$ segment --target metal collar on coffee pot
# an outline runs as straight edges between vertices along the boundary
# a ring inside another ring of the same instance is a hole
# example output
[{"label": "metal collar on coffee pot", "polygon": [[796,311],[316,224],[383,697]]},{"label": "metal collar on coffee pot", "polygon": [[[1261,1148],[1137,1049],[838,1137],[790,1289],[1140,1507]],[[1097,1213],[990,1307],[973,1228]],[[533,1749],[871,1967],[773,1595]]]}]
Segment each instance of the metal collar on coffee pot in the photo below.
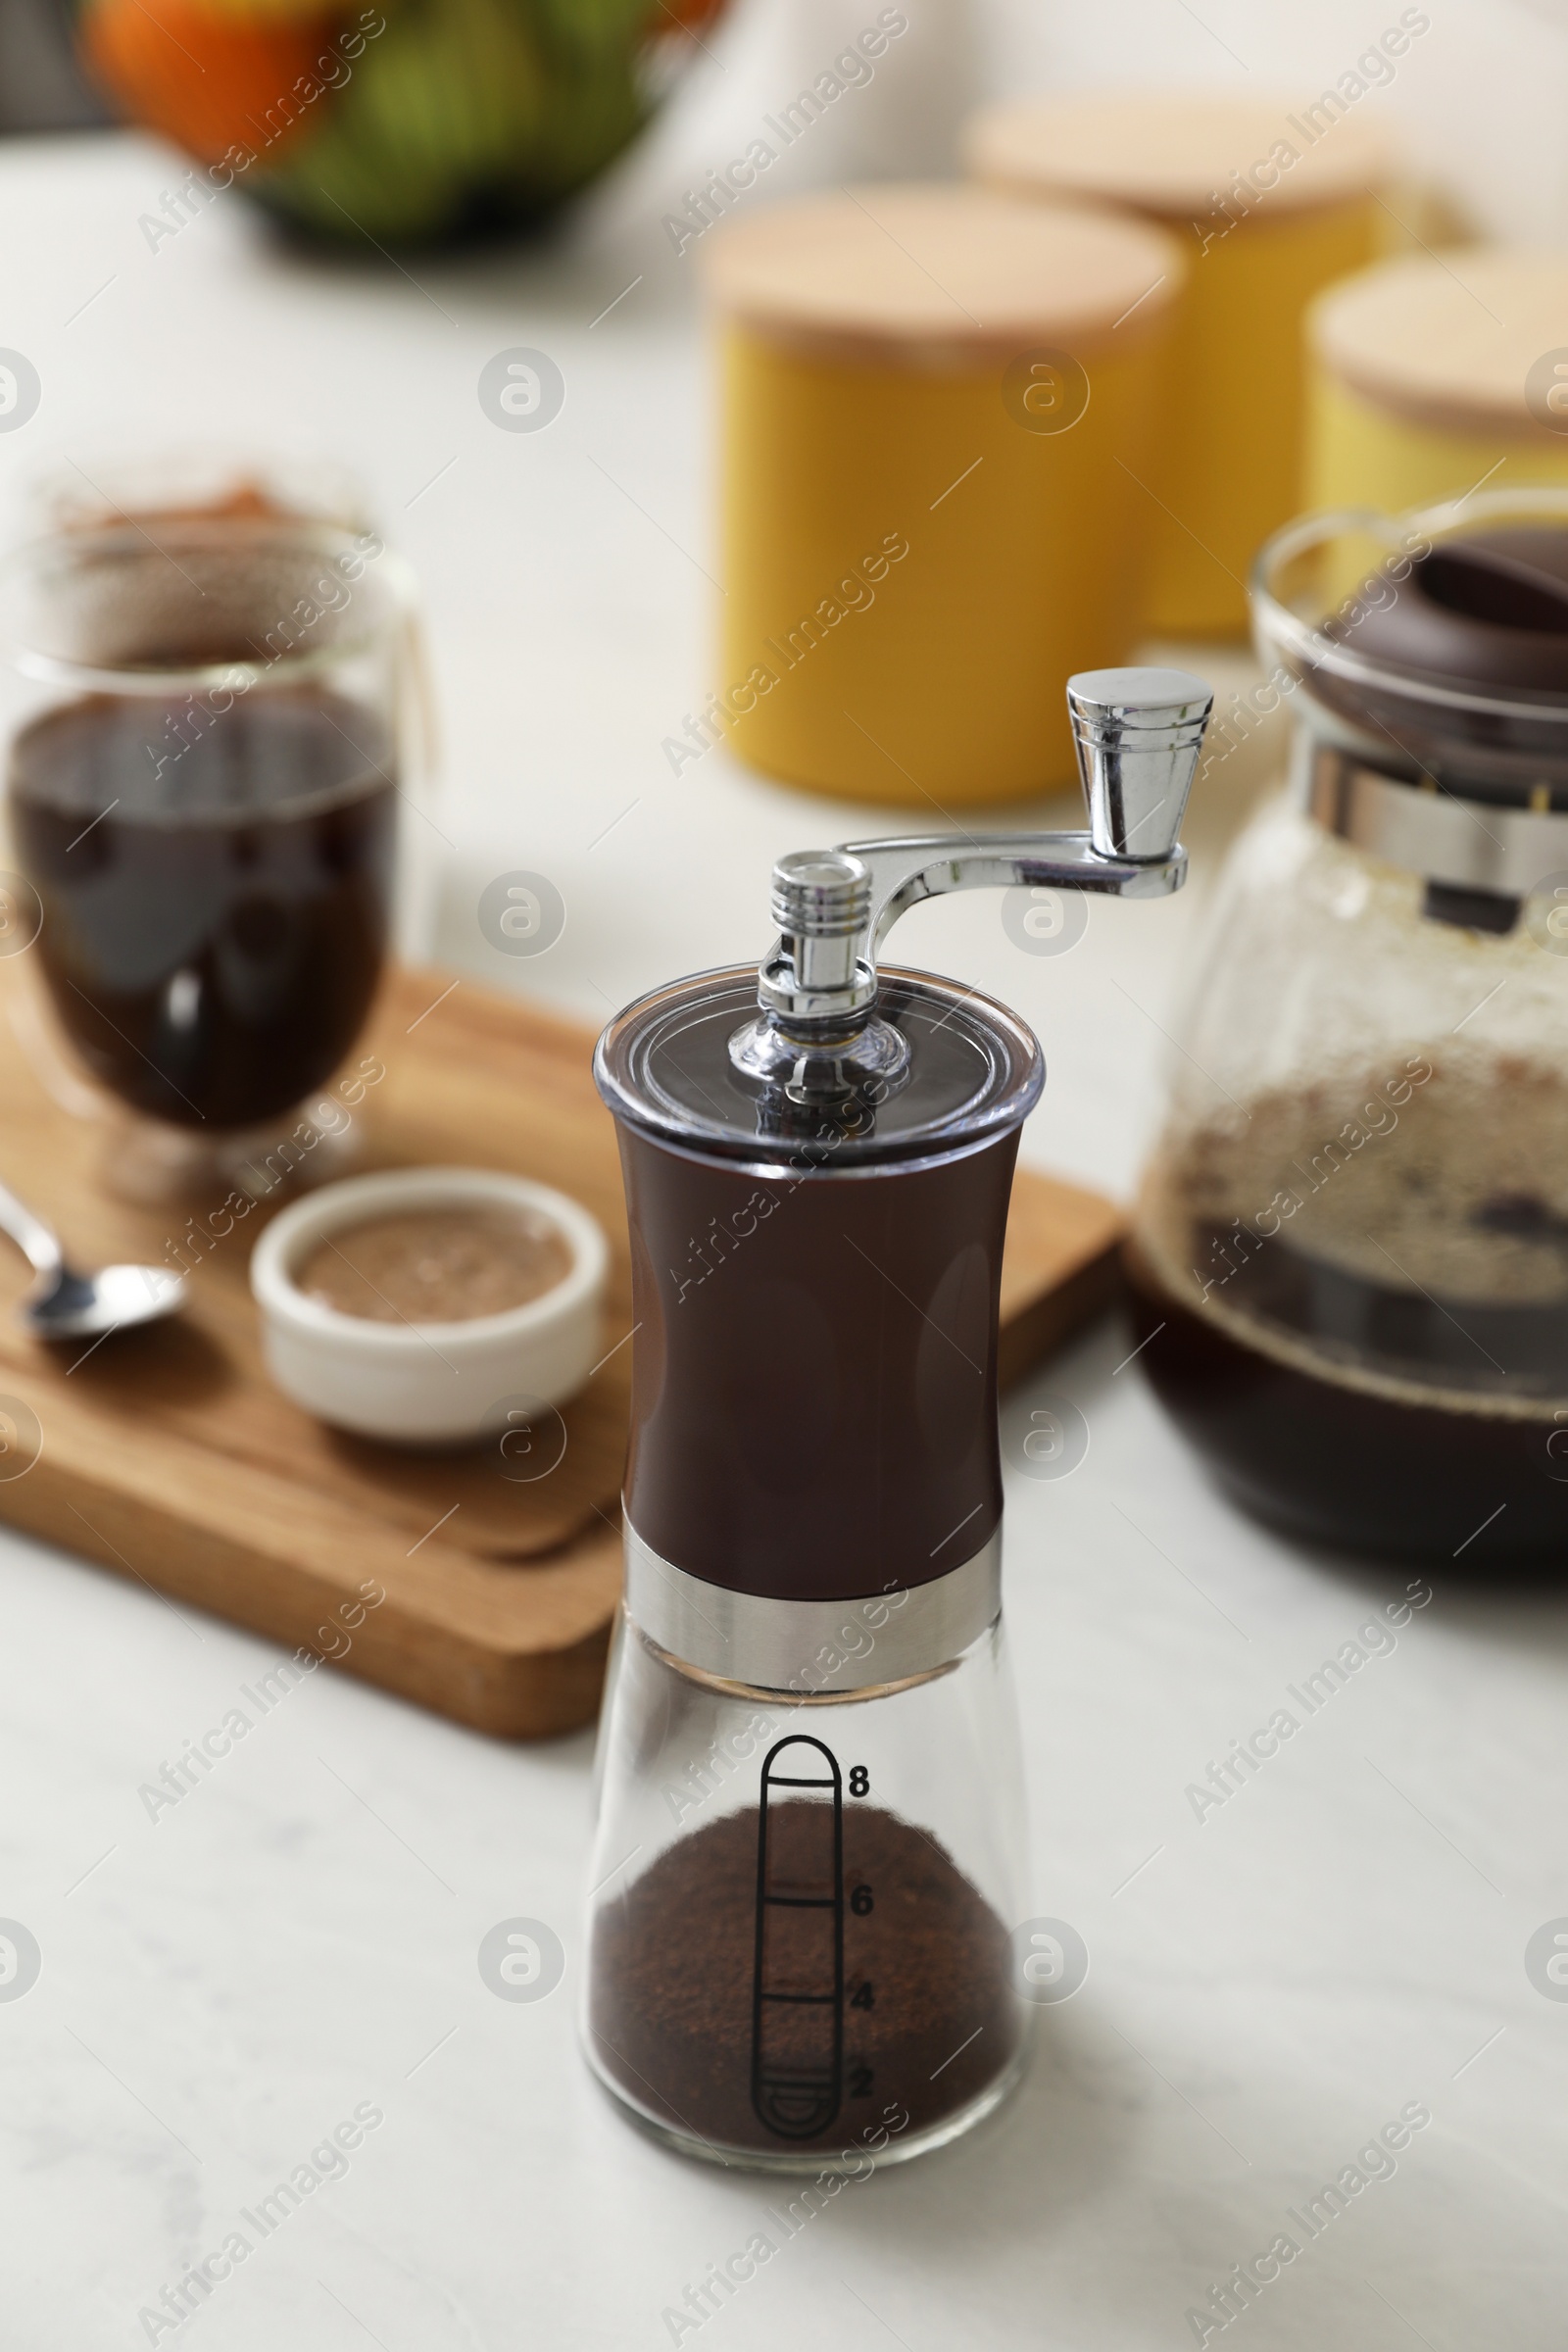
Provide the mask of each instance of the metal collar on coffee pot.
[{"label": "metal collar on coffee pot", "polygon": [[[1311,514],[1286,525],[1259,550],[1250,584],[1255,637],[1274,700],[1293,693],[1298,723],[1294,774],[1297,802],[1317,823],[1380,864],[1409,873],[1424,882],[1423,913],[1463,927],[1505,934],[1516,926],[1524,899],[1568,868],[1568,491],[1546,485],[1467,495],[1395,518],[1357,510]],[[1330,606],[1328,583],[1365,569],[1352,594]]]},{"label": "metal collar on coffee pot", "polygon": [[1212,706],[1212,692],[1200,678],[1176,668],[1134,667],[1082,671],[1067,681],[1067,700],[1090,818],[1089,832],[1043,832],[978,837],[936,834],[849,843],[832,850],[790,853],[772,868],[772,910],[781,934],[758,972],[760,1018],[737,1033],[730,1050],[737,1066],[758,1079],[805,1078],[807,1063],[820,1062],[823,1090],[872,1076],[895,1080],[908,1054],[905,1040],[872,1017],[878,991],[876,956],[894,922],[921,900],[957,891],[1017,886],[1092,892],[1133,898],[1168,895],[1184,883],[1187,859],[1177,838]]}]

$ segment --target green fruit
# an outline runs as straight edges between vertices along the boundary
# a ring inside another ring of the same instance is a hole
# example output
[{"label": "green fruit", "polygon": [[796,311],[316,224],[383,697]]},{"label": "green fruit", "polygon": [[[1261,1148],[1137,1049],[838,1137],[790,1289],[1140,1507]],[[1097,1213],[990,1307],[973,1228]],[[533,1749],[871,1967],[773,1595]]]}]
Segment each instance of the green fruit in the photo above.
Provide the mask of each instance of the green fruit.
[{"label": "green fruit", "polygon": [[468,219],[530,218],[583,185],[626,145],[648,116],[649,98],[640,81],[638,28],[646,22],[649,0],[399,0],[385,7],[387,28],[367,45],[344,87],[318,102],[312,132],[278,166],[249,175],[257,197],[295,221],[331,236],[401,242],[434,239]]},{"label": "green fruit", "polygon": [[597,58],[626,56],[640,45],[641,39],[656,28],[662,15],[658,0],[534,0],[534,12],[542,37],[561,55]]},{"label": "green fruit", "polygon": [[526,151],[514,157],[510,176],[518,184],[554,198],[565,197],[586,183],[624,148],[644,122],[649,107],[628,60],[615,72],[557,74],[551,84],[551,100],[540,132]]},{"label": "green fruit", "polygon": [[547,100],[547,83],[539,52],[517,10],[502,0],[422,0],[395,20],[364,56],[355,81],[343,92],[342,107],[386,153],[479,176],[499,169],[537,132]]},{"label": "green fruit", "polygon": [[458,203],[458,181],[452,173],[390,170],[385,161],[361,153],[351,133],[329,122],[307,147],[298,148],[288,162],[269,172],[247,176],[246,183],[260,202],[295,223],[335,241],[351,243],[362,237],[384,243],[418,241],[439,232]]},{"label": "green fruit", "polygon": [[309,140],[292,149],[286,160],[269,172],[249,173],[245,185],[272,210],[330,238],[352,241],[363,235],[378,242],[421,239],[437,231],[458,201],[462,172],[425,159],[392,156],[344,109],[334,106]]}]

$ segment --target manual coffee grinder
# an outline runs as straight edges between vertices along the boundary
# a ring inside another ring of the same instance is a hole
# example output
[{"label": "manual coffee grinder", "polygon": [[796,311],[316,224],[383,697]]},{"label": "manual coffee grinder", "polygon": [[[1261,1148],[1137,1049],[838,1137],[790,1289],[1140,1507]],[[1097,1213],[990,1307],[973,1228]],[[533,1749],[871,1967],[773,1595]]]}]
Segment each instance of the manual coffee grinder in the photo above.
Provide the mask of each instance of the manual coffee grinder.
[{"label": "manual coffee grinder", "polygon": [[1036,1040],[1008,1010],[949,979],[876,966],[887,932],[918,901],[959,890],[1012,886],[1153,898],[1180,887],[1187,863],[1177,836],[1212,699],[1206,686],[1178,669],[1115,669],[1076,675],[1067,690],[1091,822],[1086,833],[913,837],[789,855],[772,869],[777,942],[761,963],[678,980],[628,1006],[601,1037],[595,1078],[617,1122],[630,1222],[634,1293],[632,1431],[625,1493],[626,1592],[606,1693],[586,1973],[585,2048],[599,2077],[632,2115],[676,2148],[723,2162],[785,2171],[858,2170],[952,2140],[999,2103],[1021,2071],[1028,2007],[1015,1988],[1011,1933],[1020,1916],[1021,1770],[1003,1641],[996,1354],[1000,1270],[1018,1132],[1045,1080]]}]

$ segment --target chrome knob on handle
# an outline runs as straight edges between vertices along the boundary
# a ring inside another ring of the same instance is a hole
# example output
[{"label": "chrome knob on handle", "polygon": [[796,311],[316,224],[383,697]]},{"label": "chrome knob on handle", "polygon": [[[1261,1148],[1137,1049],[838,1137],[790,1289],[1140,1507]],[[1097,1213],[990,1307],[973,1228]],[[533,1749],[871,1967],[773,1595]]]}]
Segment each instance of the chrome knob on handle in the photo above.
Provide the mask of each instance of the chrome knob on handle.
[{"label": "chrome knob on handle", "polygon": [[1169,858],[1175,847],[1212,705],[1212,691],[1192,673],[1172,668],[1149,667],[1082,671],[1068,680],[1067,697],[1079,767],[1089,808],[1092,844],[1098,855],[1154,864]]}]

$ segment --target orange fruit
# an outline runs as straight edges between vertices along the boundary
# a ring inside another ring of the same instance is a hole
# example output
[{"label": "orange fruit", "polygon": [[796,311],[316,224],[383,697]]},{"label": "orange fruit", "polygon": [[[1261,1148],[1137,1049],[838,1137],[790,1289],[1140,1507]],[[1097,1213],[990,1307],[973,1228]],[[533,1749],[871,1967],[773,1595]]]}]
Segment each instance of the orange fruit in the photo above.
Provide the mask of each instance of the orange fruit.
[{"label": "orange fruit", "polygon": [[326,48],[335,19],[263,24],[222,19],[187,0],[95,0],[81,21],[80,42],[88,69],[120,110],[144,126],[160,131],[204,163],[216,163],[236,145],[273,156],[298,138],[331,98],[311,69]]}]

